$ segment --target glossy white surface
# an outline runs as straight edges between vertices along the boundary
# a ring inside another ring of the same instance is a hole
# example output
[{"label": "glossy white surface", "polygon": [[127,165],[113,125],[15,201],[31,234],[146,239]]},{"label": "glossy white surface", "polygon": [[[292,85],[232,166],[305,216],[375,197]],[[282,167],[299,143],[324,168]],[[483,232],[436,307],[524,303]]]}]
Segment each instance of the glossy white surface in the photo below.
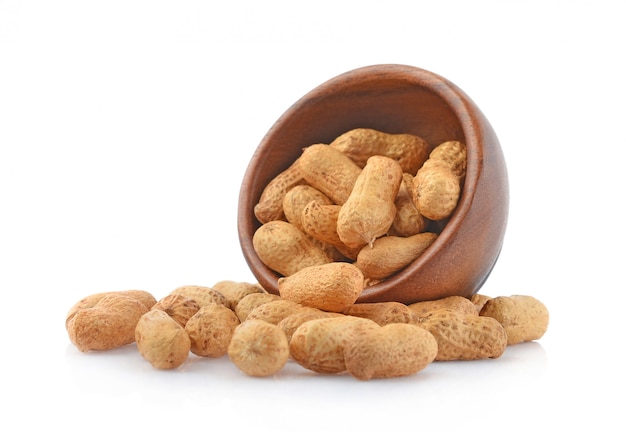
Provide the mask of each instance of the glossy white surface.
[{"label": "glossy white surface", "polygon": [[[2,294],[1,414],[12,430],[29,430],[39,425],[75,430],[305,430],[382,429],[490,431],[560,430],[574,426],[601,431],[624,430],[620,391],[626,384],[622,362],[624,291],[623,130],[626,69],[621,57],[626,36],[619,2],[602,1],[458,2],[316,2],[305,6],[290,2],[6,1],[0,1],[0,283]],[[252,280],[240,251],[235,226],[240,179],[258,142],[284,110],[315,86],[349,69],[376,63],[408,63],[441,74],[458,85],[482,108],[498,134],[509,168],[511,203],[508,230],[500,260],[481,292],[488,295],[531,294],[544,302],[552,313],[548,333],[538,342],[509,347],[503,357],[489,361],[437,363],[408,378],[360,382],[350,377],[315,375],[292,363],[273,378],[246,378],[225,358],[209,360],[192,356],[178,371],[156,371],[131,346],[105,353],[80,353],[70,344],[63,324],[68,308],[87,294],[108,290],[145,289],[159,298],[182,284],[211,285],[222,280]]]}]

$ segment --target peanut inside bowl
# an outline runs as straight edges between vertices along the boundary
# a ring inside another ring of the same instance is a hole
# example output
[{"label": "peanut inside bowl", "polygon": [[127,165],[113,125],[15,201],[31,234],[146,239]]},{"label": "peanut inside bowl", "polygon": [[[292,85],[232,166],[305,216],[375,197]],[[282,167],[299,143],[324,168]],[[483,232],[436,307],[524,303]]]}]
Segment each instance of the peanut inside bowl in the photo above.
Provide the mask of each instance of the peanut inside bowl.
[{"label": "peanut inside bowl", "polygon": [[463,142],[467,150],[467,166],[460,198],[453,213],[442,228],[437,238],[422,255],[402,270],[381,282],[365,287],[357,302],[396,301],[406,303],[436,299],[453,295],[470,296],[479,290],[495,265],[502,247],[508,215],[509,195],[506,165],[499,142],[489,122],[471,99],[458,87],[441,76],[413,66],[388,64],[369,66],[350,71],[329,80],[306,94],[286,111],[270,129],[253,154],[241,185],[238,212],[238,232],[243,254],[253,274],[267,291],[278,294],[278,279],[282,276],[269,268],[260,260],[252,244],[254,233],[261,225],[254,213],[254,208],[267,184],[295,161],[306,147],[318,143],[329,143],[343,133],[355,128],[369,128],[392,134],[408,133],[422,137],[428,144],[430,150],[442,142],[456,140]]}]

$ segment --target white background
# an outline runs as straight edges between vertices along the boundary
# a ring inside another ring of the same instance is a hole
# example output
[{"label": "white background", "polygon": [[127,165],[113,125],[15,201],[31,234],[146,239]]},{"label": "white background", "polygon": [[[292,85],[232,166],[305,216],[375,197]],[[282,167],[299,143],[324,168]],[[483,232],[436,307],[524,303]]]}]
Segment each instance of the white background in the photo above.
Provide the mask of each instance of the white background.
[{"label": "white background", "polygon": [[[308,3],[269,1],[0,1],[0,272],[2,333],[0,363],[3,423],[13,430],[30,430],[35,425],[73,430],[215,430],[314,430],[403,429],[414,430],[563,430],[573,426],[601,431],[624,430],[623,405],[624,283],[624,122],[625,116],[624,15],[620,1],[319,1]],[[225,358],[214,360],[192,357],[177,371],[157,371],[139,356],[134,345],[107,353],[79,353],[70,343],[64,328],[66,310],[84,296],[101,291],[143,288],[160,298],[184,283],[211,286],[221,280],[253,281],[239,248],[236,226],[237,200],[243,172],[259,141],[283,112],[308,91],[332,77],[355,68],[380,63],[406,63],[441,74],[462,88],[481,108],[498,134],[508,165],[511,200],[509,222],[502,256],[481,292],[488,295],[529,294],[545,302],[551,313],[550,328],[540,341],[512,347],[496,361],[436,363],[408,378],[360,382],[348,376],[315,375],[291,363],[275,376],[263,379],[246,378]]]}]

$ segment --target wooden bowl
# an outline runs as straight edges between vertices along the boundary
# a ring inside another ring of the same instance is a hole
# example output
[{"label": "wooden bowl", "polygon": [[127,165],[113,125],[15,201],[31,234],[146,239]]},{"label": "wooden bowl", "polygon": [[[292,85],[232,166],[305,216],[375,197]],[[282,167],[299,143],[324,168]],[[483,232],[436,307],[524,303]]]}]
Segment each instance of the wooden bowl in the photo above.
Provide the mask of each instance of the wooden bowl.
[{"label": "wooden bowl", "polygon": [[432,147],[448,140],[461,140],[467,146],[467,165],[465,181],[457,207],[434,243],[413,263],[383,282],[365,288],[357,302],[397,301],[407,304],[454,295],[469,297],[480,289],[495,265],[502,247],[508,217],[509,197],[507,168],[498,139],[487,119],[473,101],[457,86],[437,74],[408,65],[382,64],[355,69],[328,80],[302,97],[279,118],[262,140],[252,157],[242,182],[238,206],[238,233],[243,253],[248,265],[260,284],[269,292],[278,294],[277,280],[281,276],[261,263],[252,245],[253,234],[260,225],[255,217],[253,209],[268,182],[292,163],[306,146],[317,143],[330,143],[334,138],[351,129],[362,127],[375,129],[389,133],[411,133],[422,137]]}]

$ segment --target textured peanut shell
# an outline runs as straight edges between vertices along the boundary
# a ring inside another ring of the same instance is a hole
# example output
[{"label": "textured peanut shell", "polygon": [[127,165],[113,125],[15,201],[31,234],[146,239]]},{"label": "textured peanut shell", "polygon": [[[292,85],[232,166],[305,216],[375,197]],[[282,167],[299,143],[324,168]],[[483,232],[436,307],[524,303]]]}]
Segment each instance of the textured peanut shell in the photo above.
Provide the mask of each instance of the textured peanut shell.
[{"label": "textured peanut shell", "polygon": [[165,312],[177,322],[181,327],[185,326],[187,322],[193,315],[199,311],[200,307],[196,301],[180,294],[169,294],[161,299],[154,305],[152,306],[151,310],[161,310]]},{"label": "textured peanut shell", "polygon": [[306,205],[302,211],[302,216],[301,218],[303,231],[310,236],[321,242],[334,246],[343,256],[351,260],[355,260],[361,247],[351,248],[344,244],[339,237],[337,230],[337,222],[341,206],[332,204],[323,204],[317,201],[312,201]]},{"label": "textured peanut shell", "polygon": [[305,206],[311,202],[318,202],[322,204],[332,204],[332,200],[316,188],[306,184],[302,184],[294,187],[286,193],[283,202],[283,209],[286,220],[301,230],[304,231],[302,224],[302,213]]},{"label": "textured peanut shell", "polygon": [[289,359],[289,347],[285,333],[276,325],[261,320],[251,319],[240,324],[235,330],[228,348],[228,356],[238,369],[250,376],[259,377],[270,376],[281,370]]},{"label": "textured peanut shell", "polygon": [[396,214],[395,200],[401,184],[403,175],[401,166],[394,160],[383,156],[371,156],[355,182],[354,187],[347,201],[343,204],[338,216],[337,225],[337,231],[341,241],[349,247],[355,248],[366,245],[371,246],[377,238],[387,233],[392,224]]},{"label": "textured peanut shell", "polygon": [[212,288],[222,294],[227,299],[229,307],[233,310],[235,310],[239,301],[246,296],[252,293],[266,292],[262,286],[258,283],[242,281],[222,280],[213,285]]},{"label": "textured peanut shell", "polygon": [[282,319],[277,325],[285,332],[288,341],[290,341],[293,334],[299,326],[308,321],[323,318],[331,317],[335,314],[311,308],[307,308],[306,310],[290,314]]},{"label": "textured peanut shell", "polygon": [[489,300],[493,297],[478,293],[474,293],[470,298],[470,300],[474,305],[478,314],[479,314],[482,308],[486,303]]},{"label": "textured peanut shell", "polygon": [[465,144],[459,141],[446,141],[436,146],[429,155],[428,160],[424,162],[424,166],[429,167],[436,166],[450,171],[459,178],[463,178],[465,176],[467,160],[467,152]]},{"label": "textured peanut shell", "polygon": [[305,322],[298,327],[292,335],[289,345],[291,356],[297,363],[309,370],[320,373],[335,374],[347,371],[344,356],[344,348],[347,342],[359,335],[380,328],[378,324],[368,319],[350,316],[337,317],[314,319]]},{"label": "textured peanut shell", "polygon": [[348,341],[343,350],[347,372],[359,380],[366,380],[382,378],[389,378],[413,375],[424,369],[436,358],[438,347],[435,337],[428,331],[415,325],[404,323],[392,323],[369,332],[357,335]]},{"label": "textured peanut shell", "polygon": [[148,310],[157,302],[156,298],[149,292],[142,290],[124,290],[120,291],[110,291],[97,293],[89,295],[80,300],[71,307],[66,316],[66,329],[68,324],[68,323],[77,311],[95,306],[103,297],[110,295],[122,295],[134,298],[142,302]]},{"label": "textured peanut shell", "polygon": [[507,333],[508,345],[513,345],[518,343],[540,339],[544,335],[547,330],[549,322],[549,313],[547,307],[537,299],[531,296],[525,295],[513,295],[511,296],[500,296],[489,300],[485,303],[480,312],[481,316],[494,318],[501,323]]},{"label": "textured peanut shell", "polygon": [[185,326],[185,330],[189,336],[190,340],[190,351],[196,355],[203,357],[217,358],[226,354],[231,339],[235,329],[239,325],[240,321],[236,315],[231,309],[224,305],[218,304],[208,304],[202,308],[188,320]]},{"label": "textured peanut shell", "polygon": [[330,145],[344,153],[360,167],[364,167],[369,157],[376,155],[386,156],[397,161],[404,171],[414,175],[428,157],[428,144],[421,137],[410,134],[391,134],[369,128],[356,128],[344,133],[333,140]]},{"label": "textured peanut shell", "polygon": [[273,220],[284,220],[283,201],[285,195],[291,188],[304,182],[299,166],[299,162],[297,159],[285,170],[280,173],[269,182],[265,187],[262,192],[258,202],[254,207],[254,213],[257,219],[262,223],[266,223]]},{"label": "textured peanut shell", "polygon": [[280,299],[265,303],[258,306],[248,313],[246,320],[253,319],[262,320],[272,324],[278,324],[283,319],[289,315],[303,311],[306,311],[313,308],[306,307],[296,302],[281,297]]},{"label": "textured peanut shell", "polygon": [[331,199],[335,204],[342,205],[348,198],[362,169],[356,165],[351,159],[340,151],[326,144],[314,144],[305,148],[299,159],[302,175],[307,183],[319,190]]},{"label": "textured peanut shell", "polygon": [[247,295],[240,300],[234,310],[234,311],[241,322],[248,318],[249,313],[257,307],[261,305],[272,301],[281,300],[281,297],[275,294],[265,292],[261,293],[254,293]]},{"label": "textured peanut shell", "polygon": [[350,305],[354,304],[364,287],[364,280],[363,273],[355,266],[349,263],[341,262],[333,262],[321,265],[307,267],[291,275],[278,280],[279,293],[282,298],[307,306],[331,312],[340,312]]},{"label": "textured peanut shell", "polygon": [[463,314],[474,315],[479,315],[474,304],[470,299],[460,296],[449,296],[440,299],[427,301],[423,301],[410,304],[408,306],[412,311],[420,317],[427,317],[434,311],[441,309],[451,309]]},{"label": "textured peanut shell", "polygon": [[308,236],[293,225],[285,221],[271,221],[259,227],[255,232],[253,238],[253,246],[259,258],[267,267],[284,276],[289,276],[306,267],[327,263],[333,260]]},{"label": "textured peanut shell", "polygon": [[137,324],[135,331],[135,337],[138,349],[143,358],[147,360],[155,369],[173,369],[182,365],[188,357],[190,352],[191,342],[187,332],[171,317],[164,310],[154,309],[143,315]]},{"label": "textured peanut shell", "polygon": [[419,212],[425,217],[431,220],[438,221],[448,218],[452,213],[456,207],[460,196],[461,189],[459,178],[449,170],[441,169],[428,169],[424,167],[418,171],[413,182],[413,199]]},{"label": "textured peanut shell", "polygon": [[342,312],[347,315],[360,317],[369,319],[382,326],[393,323],[418,323],[418,316],[405,304],[398,302],[388,301],[390,302],[362,303],[357,303],[345,308]]},{"label": "textured peanut shell", "polygon": [[366,246],[361,249],[357,256],[355,264],[363,273],[366,278],[382,280],[401,270],[414,261],[436,240],[437,234],[428,232],[424,232],[407,237],[389,236],[380,237],[371,247]]},{"label": "textured peanut shell", "polygon": [[389,230],[389,234],[402,237],[408,237],[425,231],[427,226],[427,221],[419,212],[413,199],[413,180],[414,176],[405,172],[397,195],[395,200],[396,212],[393,222]]},{"label": "textured peanut shell", "polygon": [[81,352],[109,350],[129,344],[135,341],[135,327],[141,316],[148,312],[146,305],[136,298],[115,293],[102,296],[94,306],[77,309],[66,323],[69,339]]},{"label": "textured peanut shell", "polygon": [[209,304],[221,304],[229,307],[229,302],[223,294],[210,287],[194,285],[183,285],[171,291],[170,294],[178,294],[194,300],[201,308]]},{"label": "textured peanut shell", "polygon": [[502,325],[495,318],[466,314],[450,309],[439,309],[434,311],[418,325],[432,333],[438,344],[438,352],[435,360],[439,361],[460,360],[475,360],[501,357],[507,345],[507,335]]}]

